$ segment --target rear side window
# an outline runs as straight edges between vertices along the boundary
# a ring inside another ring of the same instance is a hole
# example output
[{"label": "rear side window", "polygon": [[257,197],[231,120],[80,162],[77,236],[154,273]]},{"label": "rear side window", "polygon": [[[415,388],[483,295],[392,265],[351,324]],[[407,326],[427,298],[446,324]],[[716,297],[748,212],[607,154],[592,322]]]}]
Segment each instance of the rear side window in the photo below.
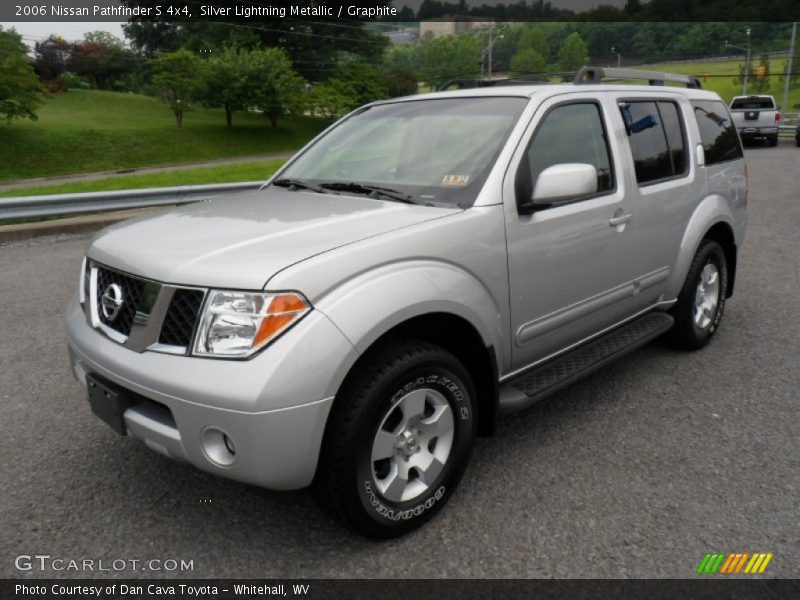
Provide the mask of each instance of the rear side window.
[{"label": "rear side window", "polygon": [[744,98],[738,98],[733,100],[731,107],[733,109],[747,109],[745,110],[754,109],[774,109],[775,105],[773,99],[770,97],[748,97]]},{"label": "rear side window", "polygon": [[686,170],[686,151],[682,124],[677,107],[673,102],[661,101],[637,101],[620,103],[620,111],[625,124],[633,159],[637,182],[641,184],[651,183],[683,175]]},{"label": "rear side window", "polygon": [[731,117],[723,102],[719,101],[692,101],[694,112],[698,125],[705,155],[705,161],[707,166],[737,159],[743,157],[743,152],[739,138],[733,125]]}]

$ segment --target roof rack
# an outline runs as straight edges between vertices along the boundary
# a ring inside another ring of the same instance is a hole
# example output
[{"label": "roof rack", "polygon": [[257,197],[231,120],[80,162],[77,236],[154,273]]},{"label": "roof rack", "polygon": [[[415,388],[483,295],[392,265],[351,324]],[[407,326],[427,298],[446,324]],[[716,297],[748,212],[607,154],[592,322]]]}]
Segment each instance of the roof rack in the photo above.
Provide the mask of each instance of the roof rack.
[{"label": "roof rack", "polygon": [[688,88],[701,89],[702,85],[697,77],[680,74],[619,68],[589,67],[582,67],[574,78],[574,84],[598,84],[608,79],[613,80],[647,80],[652,86],[662,86],[666,82],[673,82],[685,84]]},{"label": "roof rack", "polygon": [[552,83],[548,79],[555,76],[567,76],[571,77],[575,75],[576,71],[564,72],[530,73],[513,77],[509,77],[496,79],[453,79],[448,81],[438,88],[438,91],[446,91],[454,86],[458,89],[470,89],[487,87],[521,85],[547,85]]}]

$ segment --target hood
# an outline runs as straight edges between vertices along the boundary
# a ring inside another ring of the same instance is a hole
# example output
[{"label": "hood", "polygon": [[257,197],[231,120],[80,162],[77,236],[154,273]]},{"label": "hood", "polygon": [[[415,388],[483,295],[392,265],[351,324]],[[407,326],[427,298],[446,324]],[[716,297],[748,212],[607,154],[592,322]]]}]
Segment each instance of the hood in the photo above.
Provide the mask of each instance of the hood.
[{"label": "hood", "polygon": [[167,283],[237,289],[262,289],[269,278],[282,269],[318,254],[380,234],[460,212],[460,209],[419,206],[352,196],[313,193],[272,187],[263,190],[186,205],[164,213],[139,218],[112,226],[96,236],[88,252],[89,258],[123,271]]}]

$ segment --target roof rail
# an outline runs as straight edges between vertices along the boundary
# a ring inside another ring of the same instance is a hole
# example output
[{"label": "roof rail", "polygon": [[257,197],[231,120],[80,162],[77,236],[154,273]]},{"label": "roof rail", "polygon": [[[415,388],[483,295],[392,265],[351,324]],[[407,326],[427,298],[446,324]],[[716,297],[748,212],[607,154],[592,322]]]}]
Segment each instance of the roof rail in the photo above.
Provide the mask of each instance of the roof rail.
[{"label": "roof rail", "polygon": [[487,87],[519,85],[546,85],[551,83],[549,79],[556,76],[567,76],[571,77],[575,75],[576,71],[566,72],[530,73],[518,76],[495,79],[453,79],[448,81],[437,89],[440,91],[446,91],[454,86],[458,89],[467,89]]},{"label": "roof rail", "polygon": [[680,74],[620,68],[588,67],[582,67],[575,77],[574,84],[600,84],[604,79],[617,80],[648,80],[650,85],[659,86],[667,82],[673,82],[685,84],[688,88],[701,89],[702,85],[697,77]]}]

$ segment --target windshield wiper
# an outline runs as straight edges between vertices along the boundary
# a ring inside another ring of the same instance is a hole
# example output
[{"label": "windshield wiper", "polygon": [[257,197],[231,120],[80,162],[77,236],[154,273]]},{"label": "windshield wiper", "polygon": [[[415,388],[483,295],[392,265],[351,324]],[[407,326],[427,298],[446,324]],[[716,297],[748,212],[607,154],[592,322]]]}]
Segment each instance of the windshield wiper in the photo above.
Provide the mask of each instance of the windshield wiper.
[{"label": "windshield wiper", "polygon": [[303,189],[322,194],[327,193],[323,188],[298,179],[282,178],[272,182],[272,185],[289,188],[291,190]]},{"label": "windshield wiper", "polygon": [[397,201],[410,204],[416,204],[412,196],[404,194],[394,189],[353,182],[330,182],[320,184],[320,187],[329,190],[347,192],[358,194],[365,194],[372,197],[382,196]]}]

